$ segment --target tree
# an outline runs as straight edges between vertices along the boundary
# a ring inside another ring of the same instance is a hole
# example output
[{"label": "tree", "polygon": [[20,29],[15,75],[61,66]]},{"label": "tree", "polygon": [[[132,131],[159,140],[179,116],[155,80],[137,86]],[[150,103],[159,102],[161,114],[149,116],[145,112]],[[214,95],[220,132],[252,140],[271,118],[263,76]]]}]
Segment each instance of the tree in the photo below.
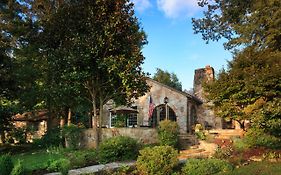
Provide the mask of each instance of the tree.
[{"label": "tree", "polygon": [[225,45],[226,48],[230,49],[239,48],[236,46],[252,46],[254,45],[261,49],[269,47],[272,49],[281,51],[281,36],[280,32],[281,28],[281,22],[280,18],[281,14],[281,2],[278,0],[270,0],[266,1],[262,0],[217,0],[213,1],[205,0],[198,0],[198,4],[203,7],[207,7],[207,9],[204,13],[204,17],[200,19],[192,19],[194,32],[197,33],[201,33],[203,39],[209,41],[211,40],[216,41],[222,38],[229,40]]},{"label": "tree", "polygon": [[168,71],[164,71],[158,68],[157,67],[156,72],[153,77],[153,79],[159,82],[176,89],[182,91],[182,85],[175,73],[169,73]]},{"label": "tree", "polygon": [[25,22],[20,15],[21,10],[19,9],[26,10],[22,6],[18,1],[10,0],[5,0],[0,2],[0,12],[1,10],[0,19],[0,83],[0,136],[1,134],[0,142],[3,142],[5,139],[4,131],[10,128],[10,124],[11,116],[17,112],[18,112],[18,107],[17,109],[18,102],[16,101],[19,89],[17,79],[15,76],[16,67],[15,64],[14,52],[18,45],[17,45],[23,32],[26,27]]},{"label": "tree", "polygon": [[[249,0],[245,1],[239,0],[218,0],[211,3],[206,0],[200,0],[199,5],[209,8],[204,13],[205,17],[201,19],[193,19],[193,26],[195,33],[201,33],[203,37],[207,42],[211,40],[215,41],[224,38],[229,41],[224,45],[228,49],[234,49],[234,59],[230,62],[227,70],[223,70],[218,74],[218,78],[213,83],[205,85],[205,89],[207,92],[207,97],[214,102],[214,108],[217,115],[224,118],[228,118],[236,120],[242,124],[242,120],[251,120],[251,126],[254,131],[249,134],[255,138],[251,140],[258,140],[254,137],[262,137],[261,142],[263,145],[269,137],[273,139],[269,141],[276,141],[281,142],[280,128],[281,116],[281,97],[281,80],[280,76],[281,58],[281,2],[277,0],[271,0],[267,1],[259,0]],[[256,133],[262,133],[261,135]]]},{"label": "tree", "polygon": [[[281,80],[280,76],[281,72],[280,66],[281,66],[281,52],[273,52],[269,49],[257,52],[252,47],[248,47],[244,51],[237,54],[231,62],[230,61],[228,70],[223,70],[218,74],[218,78],[213,82],[205,85],[206,90],[208,93],[207,97],[214,102],[216,114],[221,117],[234,119],[242,124],[242,121],[246,119],[252,121],[254,126],[264,129],[272,134],[278,134],[281,132],[276,128],[280,128],[281,114],[281,110],[280,106],[281,102]],[[275,126],[273,126],[273,121],[275,121]]]},{"label": "tree", "polygon": [[[134,15],[133,4],[126,0],[113,1],[109,0],[88,0],[84,1],[76,1],[66,2],[60,5],[48,19],[42,23],[42,31],[38,36],[39,43],[36,43],[42,59],[45,64],[46,68],[44,84],[56,92],[55,88],[62,89],[69,89],[68,93],[63,95],[71,94],[88,101],[91,105],[91,110],[93,121],[93,128],[97,130],[98,122],[100,127],[102,126],[102,110],[103,106],[109,99],[113,99],[117,101],[127,102],[144,94],[148,88],[145,81],[145,75],[141,68],[144,58],[141,52],[142,46],[147,43],[145,34],[140,27],[137,19]],[[99,122],[97,120],[99,110]]]}]

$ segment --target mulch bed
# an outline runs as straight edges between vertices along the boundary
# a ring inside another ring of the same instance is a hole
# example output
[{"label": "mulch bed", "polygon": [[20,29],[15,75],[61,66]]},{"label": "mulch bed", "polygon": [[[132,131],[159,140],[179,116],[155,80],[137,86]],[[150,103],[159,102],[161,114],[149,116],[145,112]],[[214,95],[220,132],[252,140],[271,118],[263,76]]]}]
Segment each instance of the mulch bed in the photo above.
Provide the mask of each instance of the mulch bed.
[{"label": "mulch bed", "polygon": [[[249,160],[252,156],[260,157],[265,154],[269,152],[274,152],[278,154],[281,154],[281,150],[274,150],[262,147],[258,147],[254,148],[251,148],[247,149],[242,152],[234,151],[232,156],[234,157],[237,156],[243,156],[241,157],[245,160]],[[220,148],[231,147],[233,146],[233,142],[229,139],[221,139],[215,138],[213,142],[219,146]]]}]

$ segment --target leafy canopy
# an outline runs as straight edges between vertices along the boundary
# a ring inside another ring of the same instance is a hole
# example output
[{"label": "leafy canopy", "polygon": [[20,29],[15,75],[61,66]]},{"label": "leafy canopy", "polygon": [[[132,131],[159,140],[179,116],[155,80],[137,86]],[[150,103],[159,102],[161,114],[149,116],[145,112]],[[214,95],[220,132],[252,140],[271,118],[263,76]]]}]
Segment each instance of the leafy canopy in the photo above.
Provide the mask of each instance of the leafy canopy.
[{"label": "leafy canopy", "polygon": [[207,9],[204,13],[204,17],[200,19],[193,19],[193,26],[195,33],[201,33],[204,39],[208,41],[213,40],[215,41],[225,37],[228,41],[225,45],[227,49],[234,49],[234,56],[233,60],[229,62],[227,70],[222,70],[218,75],[216,80],[210,84],[206,84],[207,97],[214,102],[214,108],[217,115],[224,118],[234,119],[241,122],[246,119],[252,121],[252,127],[267,134],[280,138],[281,107],[281,80],[280,76],[281,60],[281,1],[277,0],[217,0],[213,1],[199,0],[199,5],[207,7]]},{"label": "leafy canopy", "polygon": [[182,85],[177,76],[175,73],[171,73],[167,71],[165,71],[161,69],[158,68],[157,67],[156,72],[153,77],[153,79],[159,82],[176,89],[182,91]]},{"label": "leafy canopy", "polygon": [[207,9],[204,13],[204,17],[200,19],[192,18],[193,28],[196,34],[201,32],[203,40],[210,41],[216,41],[222,38],[229,40],[225,44],[226,49],[234,49],[241,45],[244,47],[255,45],[260,48],[264,48],[268,47],[279,50],[281,49],[281,22],[280,18],[281,14],[281,0],[198,0],[198,4],[202,7],[206,7]]}]

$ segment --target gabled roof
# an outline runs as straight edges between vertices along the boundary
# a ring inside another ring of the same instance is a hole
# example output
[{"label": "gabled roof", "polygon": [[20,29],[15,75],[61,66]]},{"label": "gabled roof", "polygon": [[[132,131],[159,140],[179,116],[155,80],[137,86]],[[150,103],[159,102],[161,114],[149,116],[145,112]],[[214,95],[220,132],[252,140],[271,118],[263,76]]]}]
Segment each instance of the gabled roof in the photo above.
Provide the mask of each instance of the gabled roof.
[{"label": "gabled roof", "polygon": [[194,100],[196,103],[201,104],[203,103],[200,99],[193,95],[186,92],[181,91],[169,86],[159,82],[148,77],[147,76],[147,80],[160,85],[161,86],[162,86],[171,90],[175,92],[183,95],[190,99]]},{"label": "gabled roof", "polygon": [[35,122],[45,120],[49,119],[48,118],[48,111],[46,110],[40,110],[38,111],[29,112],[25,112],[22,114],[17,114],[14,116],[12,118],[13,121],[26,121]]}]

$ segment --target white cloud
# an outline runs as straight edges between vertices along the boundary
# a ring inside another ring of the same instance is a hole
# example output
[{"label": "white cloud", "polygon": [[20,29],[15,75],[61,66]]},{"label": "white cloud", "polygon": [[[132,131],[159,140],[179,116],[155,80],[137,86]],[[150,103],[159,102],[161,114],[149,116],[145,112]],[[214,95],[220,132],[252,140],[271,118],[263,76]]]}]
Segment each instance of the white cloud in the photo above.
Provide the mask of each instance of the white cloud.
[{"label": "white cloud", "polygon": [[170,18],[189,17],[194,15],[200,9],[197,4],[197,0],[157,0],[157,4],[159,9],[164,12],[166,16]]},{"label": "white cloud", "polygon": [[134,4],[137,11],[142,12],[151,7],[152,7],[152,5],[150,1],[151,0],[132,0],[132,1]]}]

